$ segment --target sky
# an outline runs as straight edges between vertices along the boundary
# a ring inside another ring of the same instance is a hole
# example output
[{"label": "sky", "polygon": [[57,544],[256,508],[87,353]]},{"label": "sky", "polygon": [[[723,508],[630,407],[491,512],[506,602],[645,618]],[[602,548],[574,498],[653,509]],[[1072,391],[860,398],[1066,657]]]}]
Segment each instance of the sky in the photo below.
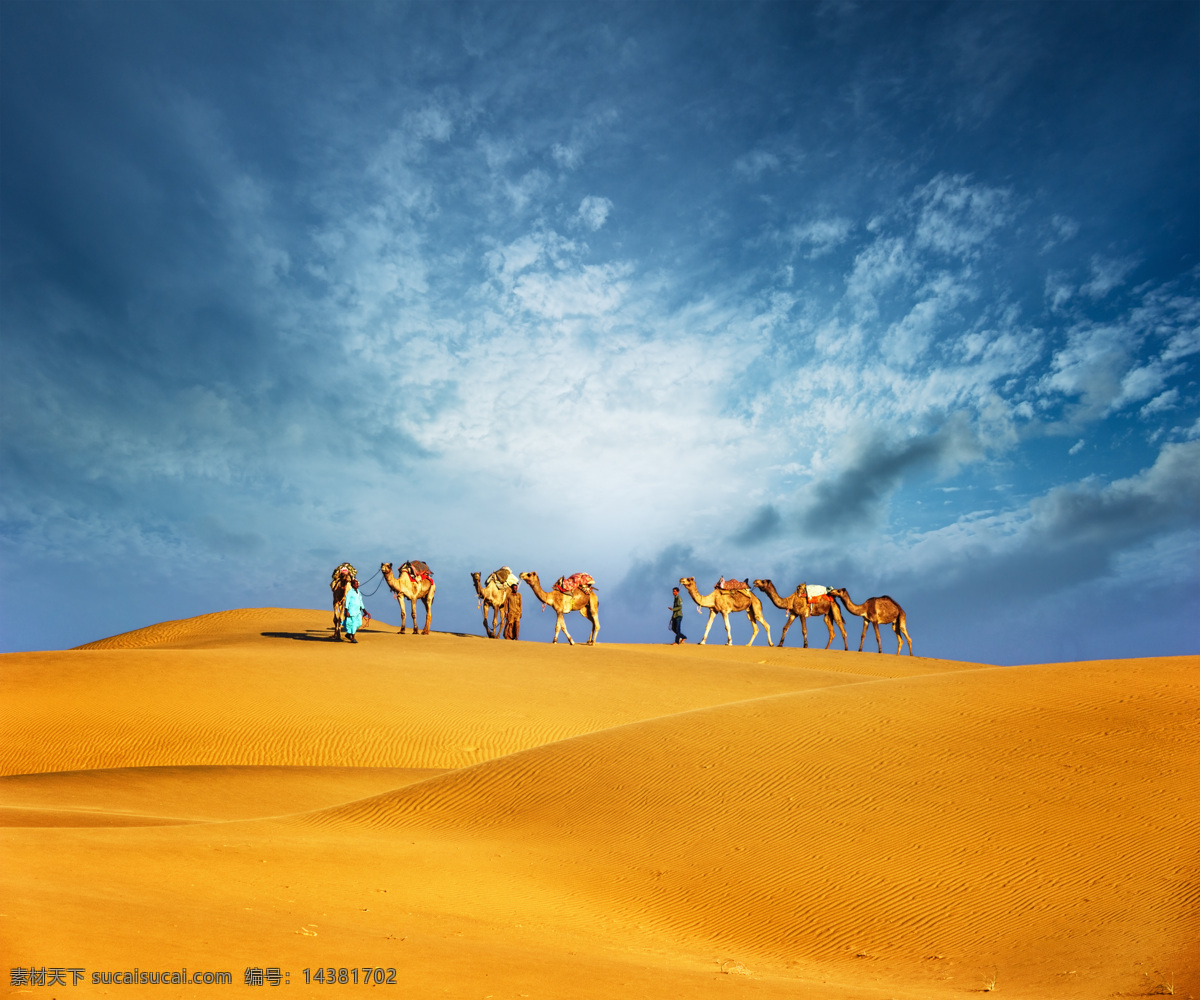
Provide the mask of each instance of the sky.
[{"label": "sky", "polygon": [[[481,633],[470,571],[591,572],[600,588],[601,641],[667,642],[671,585],[691,575],[707,593],[721,575],[846,587],[855,601],[887,593],[904,607],[917,654],[998,664],[1200,653],[1200,7],[1197,3],[656,3],[8,2],[0,6],[0,651],[63,648],[166,620],[240,607],[327,608],[332,568],[354,562],[374,616],[397,622],[397,607],[372,575],[382,561],[426,560],[435,572],[434,629]],[[527,592],[522,638],[548,642],[554,621]],[[684,628],[694,642],[704,627],[688,603]],[[732,620],[735,643],[751,636],[745,616]],[[785,614],[766,605],[776,639]],[[847,615],[852,650],[862,625]]]}]

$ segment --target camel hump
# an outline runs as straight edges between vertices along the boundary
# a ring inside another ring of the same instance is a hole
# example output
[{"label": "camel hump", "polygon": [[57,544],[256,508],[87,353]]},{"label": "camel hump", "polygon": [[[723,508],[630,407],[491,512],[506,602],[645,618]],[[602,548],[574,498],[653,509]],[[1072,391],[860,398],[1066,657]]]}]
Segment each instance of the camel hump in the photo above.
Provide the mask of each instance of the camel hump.
[{"label": "camel hump", "polygon": [[409,568],[413,576],[419,578],[423,577],[428,578],[432,578],[433,574],[430,568],[425,562],[417,560],[409,560],[405,565]]},{"label": "camel hump", "polygon": [[577,590],[590,591],[596,589],[594,579],[591,575],[584,573],[576,573],[569,576],[560,577],[556,582],[553,588],[564,593],[572,593]]},{"label": "camel hump", "polygon": [[750,590],[750,586],[748,580],[741,580],[734,578],[726,578],[722,577],[716,585],[716,589],[727,590]]},{"label": "camel hump", "polygon": [[519,586],[520,580],[507,565],[502,567],[490,574],[487,579],[485,585],[489,587],[493,586],[497,586],[501,588],[509,588],[513,586]]}]

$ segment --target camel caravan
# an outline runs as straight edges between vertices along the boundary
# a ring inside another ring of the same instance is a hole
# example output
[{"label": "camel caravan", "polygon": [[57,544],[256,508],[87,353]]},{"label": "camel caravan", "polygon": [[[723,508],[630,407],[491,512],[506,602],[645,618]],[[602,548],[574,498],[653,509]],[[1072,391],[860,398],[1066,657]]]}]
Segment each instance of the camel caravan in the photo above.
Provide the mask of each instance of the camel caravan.
[{"label": "camel caravan", "polygon": [[[824,618],[829,632],[826,650],[833,642],[835,625],[843,639],[844,649],[848,651],[847,634],[838,602],[844,604],[847,612],[863,618],[863,629],[858,652],[862,651],[868,627],[874,625],[878,651],[882,653],[879,624],[890,624],[897,638],[897,656],[901,653],[904,640],[908,641],[909,655],[913,654],[904,611],[892,598],[885,596],[869,598],[863,605],[854,604],[845,589],[802,583],[786,598],[780,596],[770,579],[756,579],[752,585],[766,594],[773,604],[788,613],[780,638],[781,648],[792,623],[800,618],[804,648],[808,648],[807,620],[810,616]],[[746,613],[752,628],[752,635],[747,645],[754,644],[760,622],[767,634],[768,644],[772,645],[770,626],[763,615],[762,603],[754,593],[749,579],[721,578],[710,594],[700,595],[694,577],[682,577],[680,581],[699,609],[708,608],[709,616],[700,644],[705,644],[716,615],[722,615],[727,638],[726,645],[732,645],[729,613]]]},{"label": "camel caravan", "polygon": [[[823,618],[828,630],[827,650],[838,632],[848,652],[848,637],[841,609],[864,620],[858,652],[862,652],[868,630],[873,624],[879,653],[883,653],[879,624],[890,625],[897,639],[897,655],[901,654],[906,639],[910,656],[914,655],[903,609],[889,596],[870,597],[862,604],[853,603],[846,589],[801,583],[786,597],[780,595],[771,579],[720,578],[710,594],[700,594],[694,577],[683,577],[679,580],[699,610],[709,609],[709,615],[700,645],[705,644],[716,617],[721,615],[726,633],[726,645],[733,645],[729,614],[745,613],[753,631],[748,646],[757,638],[760,624],[766,633],[769,646],[773,644],[770,625],[764,617],[762,600],[753,592],[760,589],[776,607],[788,613],[778,643],[782,647],[792,623],[800,619],[804,648],[808,648],[807,619]],[[592,626],[586,645],[594,645],[599,631],[599,599],[594,578],[584,572],[560,577],[547,592],[535,571],[514,574],[510,567],[502,566],[483,580],[481,572],[470,573],[483,618],[483,628],[488,638],[518,638],[521,605],[518,587],[523,580],[545,608],[554,609],[557,618],[552,643],[557,643],[560,631],[571,646],[575,644],[565,624],[565,615],[577,610]],[[412,634],[429,635],[436,588],[431,568],[420,560],[408,560],[395,575],[392,562],[381,563],[380,573],[398,602],[401,614],[400,634],[406,633],[407,607],[411,606]],[[334,638],[340,640],[344,631],[354,640],[346,621],[347,592],[360,589],[353,564],[341,563],[333,572],[331,582]],[[419,600],[425,605],[425,621],[418,634],[416,605]]]}]

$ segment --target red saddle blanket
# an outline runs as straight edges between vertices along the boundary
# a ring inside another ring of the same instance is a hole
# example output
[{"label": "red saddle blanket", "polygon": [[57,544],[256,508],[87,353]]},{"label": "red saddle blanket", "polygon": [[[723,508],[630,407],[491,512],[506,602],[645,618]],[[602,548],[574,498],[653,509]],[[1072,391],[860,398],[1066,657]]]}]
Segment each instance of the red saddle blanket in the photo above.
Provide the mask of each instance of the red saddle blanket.
[{"label": "red saddle blanket", "polygon": [[749,590],[750,587],[747,581],[741,580],[734,578],[721,578],[716,585],[716,589],[733,590]]},{"label": "red saddle blanket", "polygon": [[566,577],[560,577],[553,587],[563,593],[571,593],[578,589],[589,590],[596,589],[594,579],[591,575],[584,573],[576,573]]}]

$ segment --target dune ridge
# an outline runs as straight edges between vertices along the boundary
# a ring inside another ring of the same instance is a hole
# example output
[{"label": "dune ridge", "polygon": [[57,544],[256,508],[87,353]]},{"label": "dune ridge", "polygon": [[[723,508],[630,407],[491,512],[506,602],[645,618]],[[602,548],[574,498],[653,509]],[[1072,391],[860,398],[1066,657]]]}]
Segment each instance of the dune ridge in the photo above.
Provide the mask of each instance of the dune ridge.
[{"label": "dune ridge", "polygon": [[326,987],[296,982],[302,968],[323,962],[395,965],[411,995],[594,996],[948,997],[981,991],[991,975],[1005,995],[1035,998],[1196,993],[1200,931],[1199,657],[1000,667],[866,653],[735,647],[557,647],[442,635],[398,637],[381,624],[354,649],[322,642],[327,612],[248,608],[151,627],[68,652],[0,657],[5,739],[0,742],[0,838],[6,858],[0,938],[14,954],[70,953],[72,964],[188,959],[198,968],[269,953],[292,970],[292,992],[322,994]]}]

